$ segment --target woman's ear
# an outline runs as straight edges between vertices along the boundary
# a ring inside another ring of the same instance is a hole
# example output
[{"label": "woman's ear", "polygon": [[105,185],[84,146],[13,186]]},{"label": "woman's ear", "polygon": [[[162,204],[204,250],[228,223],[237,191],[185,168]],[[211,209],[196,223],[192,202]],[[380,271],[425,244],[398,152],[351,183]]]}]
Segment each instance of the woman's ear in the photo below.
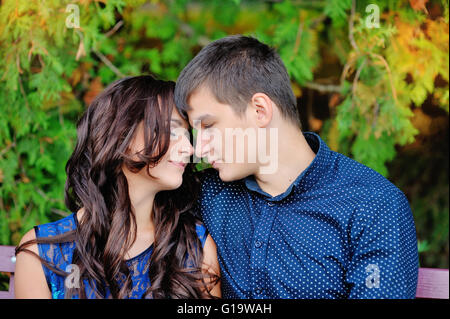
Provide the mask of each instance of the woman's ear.
[{"label": "woman's ear", "polygon": [[273,103],[271,99],[267,95],[263,93],[255,93],[252,97],[248,109],[252,118],[256,123],[258,127],[267,127],[270,123],[272,119],[273,115]]}]

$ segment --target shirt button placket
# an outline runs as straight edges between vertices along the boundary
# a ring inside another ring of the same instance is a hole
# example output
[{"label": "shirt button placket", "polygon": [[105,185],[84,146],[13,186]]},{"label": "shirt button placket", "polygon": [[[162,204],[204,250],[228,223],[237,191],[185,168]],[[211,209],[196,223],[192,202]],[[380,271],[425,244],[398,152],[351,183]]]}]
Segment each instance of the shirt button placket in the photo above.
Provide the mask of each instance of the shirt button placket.
[{"label": "shirt button placket", "polygon": [[254,294],[254,298],[264,298],[264,292],[266,273],[267,271],[265,261],[266,263],[267,245],[266,247],[269,238],[272,225],[276,212],[274,208],[275,203],[271,201],[267,201],[267,208],[263,210],[258,223],[255,230],[255,236],[254,247],[252,253],[253,275],[254,288],[253,292]]}]

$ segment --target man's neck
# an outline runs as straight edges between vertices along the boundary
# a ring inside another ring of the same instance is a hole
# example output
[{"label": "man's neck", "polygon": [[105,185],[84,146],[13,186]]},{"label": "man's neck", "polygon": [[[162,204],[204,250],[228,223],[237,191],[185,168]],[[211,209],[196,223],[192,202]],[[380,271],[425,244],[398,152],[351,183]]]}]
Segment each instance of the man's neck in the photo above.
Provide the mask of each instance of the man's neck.
[{"label": "man's neck", "polygon": [[282,143],[278,143],[278,168],[276,172],[272,174],[261,174],[258,172],[254,174],[255,180],[263,191],[274,197],[285,192],[300,174],[308,167],[315,157],[315,154],[307,142],[302,133],[299,129],[290,127],[283,129],[279,129],[278,135],[279,141],[283,141]]}]

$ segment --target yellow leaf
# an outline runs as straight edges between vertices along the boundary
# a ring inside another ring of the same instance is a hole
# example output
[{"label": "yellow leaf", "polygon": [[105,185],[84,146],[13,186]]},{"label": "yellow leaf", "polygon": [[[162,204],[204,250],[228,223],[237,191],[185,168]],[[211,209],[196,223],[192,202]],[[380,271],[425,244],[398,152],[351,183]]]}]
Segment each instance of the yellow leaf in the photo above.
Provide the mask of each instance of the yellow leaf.
[{"label": "yellow leaf", "polygon": [[302,91],[298,84],[294,82],[291,82],[291,84],[293,91],[294,95],[298,98],[302,96]]}]

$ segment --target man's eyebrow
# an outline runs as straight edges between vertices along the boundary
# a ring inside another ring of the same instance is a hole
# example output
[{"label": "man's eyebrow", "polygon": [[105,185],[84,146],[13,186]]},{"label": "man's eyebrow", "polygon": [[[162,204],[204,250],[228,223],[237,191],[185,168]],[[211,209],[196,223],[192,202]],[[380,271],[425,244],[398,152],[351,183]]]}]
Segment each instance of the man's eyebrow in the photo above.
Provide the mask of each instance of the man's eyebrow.
[{"label": "man's eyebrow", "polygon": [[194,122],[201,122],[206,119],[214,118],[214,116],[210,114],[205,114],[203,115],[202,115],[199,117],[195,119],[194,118]]}]

